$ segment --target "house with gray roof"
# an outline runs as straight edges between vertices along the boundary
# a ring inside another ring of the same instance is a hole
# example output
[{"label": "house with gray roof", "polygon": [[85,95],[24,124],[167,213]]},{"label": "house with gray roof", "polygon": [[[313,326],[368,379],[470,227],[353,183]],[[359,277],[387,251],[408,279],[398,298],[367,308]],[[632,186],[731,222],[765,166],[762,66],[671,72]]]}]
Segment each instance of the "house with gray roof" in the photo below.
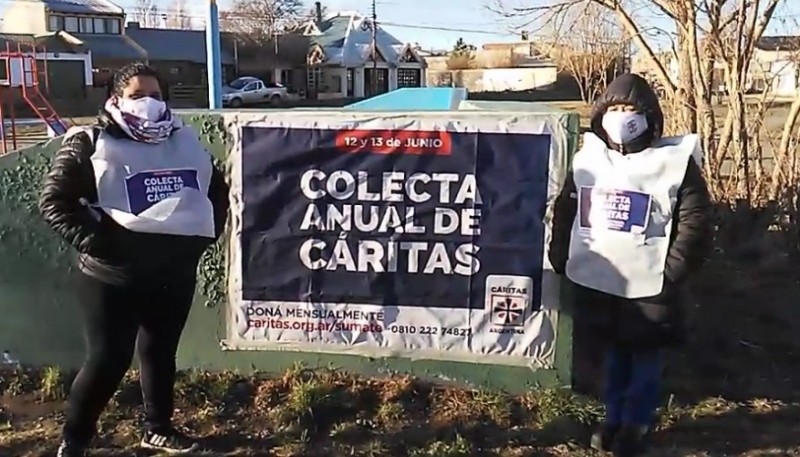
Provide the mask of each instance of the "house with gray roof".
[{"label": "house with gray roof", "polygon": [[[8,0],[0,3],[0,36],[13,43],[14,48],[20,43],[24,43],[23,48],[33,51],[29,44],[37,44],[37,59],[45,60],[52,65],[58,60],[81,60],[86,62],[87,69],[79,72],[85,85],[104,86],[115,69],[133,61],[146,61],[162,71],[165,79],[172,85],[206,85],[206,63],[205,35],[203,31],[141,28],[138,23],[130,23],[124,27],[125,13],[123,8],[109,0]],[[232,78],[234,71],[234,57],[231,49],[223,46],[222,61],[224,69]],[[76,72],[72,69],[69,76]]]},{"label": "house with gray roof", "polygon": [[[82,85],[91,86],[99,82],[95,80],[97,61],[105,55],[112,55],[121,62],[142,59],[143,53],[139,47],[125,37],[123,26],[125,15],[123,8],[108,0],[11,0],[0,4],[0,33],[6,40],[14,43],[13,47],[19,45],[23,52],[35,52],[38,60],[46,61],[48,68],[60,68],[58,79],[59,84],[52,84],[52,89],[74,92],[73,84],[64,81],[79,78]],[[66,61],[82,61],[85,68],[80,72],[75,68],[67,69]],[[30,47],[36,44],[36,50]]]},{"label": "house with gray roof", "polygon": [[[411,44],[402,42],[368,18],[357,12],[339,12],[323,18],[321,14],[302,28],[301,33],[310,39],[307,57],[307,82],[309,94],[321,99],[370,96],[405,87],[420,87],[425,85],[426,64]],[[374,44],[372,27],[376,27]]]},{"label": "house with gray roof", "polygon": [[12,0],[3,3],[0,9],[2,16],[0,23],[0,33],[9,34],[28,34],[36,36],[51,32],[65,31],[69,33],[83,33],[113,35],[121,35],[125,13],[122,7],[108,0]]}]

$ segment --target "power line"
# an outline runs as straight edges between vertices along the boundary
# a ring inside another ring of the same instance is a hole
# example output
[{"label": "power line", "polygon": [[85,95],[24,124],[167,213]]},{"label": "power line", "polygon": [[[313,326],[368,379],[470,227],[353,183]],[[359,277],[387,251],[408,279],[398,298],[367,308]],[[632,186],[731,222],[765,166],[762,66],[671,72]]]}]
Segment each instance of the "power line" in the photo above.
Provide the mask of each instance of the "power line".
[{"label": "power line", "polygon": [[[517,34],[510,31],[500,32],[496,32],[483,29],[454,27],[440,26],[421,24],[410,24],[387,21],[382,21],[381,25],[399,28],[408,29],[426,30],[461,33],[479,34],[497,36],[512,36]],[[157,11],[159,15],[175,15],[181,17],[193,19],[205,19],[204,15],[191,14],[181,13],[180,10],[162,9]],[[224,11],[225,15],[230,18],[249,19],[259,19],[258,15],[228,11]],[[376,9],[372,11],[372,20],[377,25],[377,17],[376,12],[378,3],[376,2]],[[0,0],[0,3],[4,1],[9,0]]]},{"label": "power line", "polygon": [[439,26],[420,25],[396,23],[392,22],[383,22],[384,25],[402,28],[415,29],[428,30],[452,32],[456,32],[476,34],[482,34],[498,36],[502,36],[517,35],[509,31],[505,32],[495,32],[479,29],[454,28]]}]

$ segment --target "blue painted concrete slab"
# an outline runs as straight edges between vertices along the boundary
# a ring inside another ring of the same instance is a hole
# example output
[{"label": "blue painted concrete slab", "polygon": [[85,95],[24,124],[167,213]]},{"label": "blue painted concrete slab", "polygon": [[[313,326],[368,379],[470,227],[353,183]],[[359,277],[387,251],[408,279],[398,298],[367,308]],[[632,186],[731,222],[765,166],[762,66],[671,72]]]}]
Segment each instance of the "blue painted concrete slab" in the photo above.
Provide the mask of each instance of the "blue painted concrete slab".
[{"label": "blue painted concrete slab", "polygon": [[458,110],[460,103],[467,99],[467,90],[463,88],[451,88],[427,87],[425,88],[402,88],[345,106],[343,110],[370,111],[401,111],[405,110],[420,111],[443,111]]}]

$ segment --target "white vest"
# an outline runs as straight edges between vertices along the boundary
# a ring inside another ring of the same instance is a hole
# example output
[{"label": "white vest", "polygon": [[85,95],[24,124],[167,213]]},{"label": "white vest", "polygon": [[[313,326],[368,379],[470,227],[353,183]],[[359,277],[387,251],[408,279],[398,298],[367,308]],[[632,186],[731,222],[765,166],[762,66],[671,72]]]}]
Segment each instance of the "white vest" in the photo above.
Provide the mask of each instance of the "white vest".
[{"label": "white vest", "polygon": [[[116,138],[103,132],[98,135],[91,161],[95,175],[98,200],[92,207],[102,210],[120,225],[135,232],[192,236],[214,237],[215,232],[212,202],[207,198],[212,171],[211,157],[202,145],[195,130],[187,126],[183,126],[172,134],[168,140],[158,144],[141,143],[125,138]],[[92,130],[85,130],[92,137]],[[75,133],[67,132],[67,138]]]},{"label": "white vest", "polygon": [[661,139],[651,147],[635,154],[624,155],[607,147],[605,143],[592,133],[586,133],[582,148],[574,156],[572,170],[577,193],[578,209],[572,228],[566,272],[569,279],[577,284],[616,296],[633,299],[658,295],[662,291],[665,264],[669,246],[674,211],[679,189],[683,181],[689,161],[693,156],[700,157],[698,137],[694,135]]}]

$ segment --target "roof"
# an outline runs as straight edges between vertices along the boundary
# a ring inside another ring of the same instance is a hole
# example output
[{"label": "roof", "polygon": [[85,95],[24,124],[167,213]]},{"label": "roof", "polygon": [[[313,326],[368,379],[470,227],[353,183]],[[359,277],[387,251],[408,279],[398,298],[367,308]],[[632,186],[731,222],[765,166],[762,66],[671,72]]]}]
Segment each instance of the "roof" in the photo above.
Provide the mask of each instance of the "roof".
[{"label": "roof", "polygon": [[35,36],[31,34],[0,34],[0,51],[5,51],[7,43],[12,52],[16,51],[18,43],[22,52],[30,52],[33,45],[37,46],[40,52],[44,48],[49,52],[66,52],[71,53],[84,51],[84,47],[71,35],[66,32],[60,31],[58,32],[51,32],[44,34]]},{"label": "roof", "polygon": [[108,0],[39,0],[45,4],[46,8],[53,12],[87,14],[98,13],[120,15],[124,15],[125,13],[123,8]]},{"label": "roof", "polygon": [[125,35],[93,34],[72,34],[77,38],[82,41],[85,47],[92,52],[93,58],[134,60],[147,59],[147,55],[139,45]]},{"label": "roof", "polygon": [[292,67],[305,66],[307,61],[307,56],[310,48],[311,36],[305,36],[298,32],[278,35],[268,42],[264,44],[246,43],[239,44],[238,51],[238,55],[240,62],[247,61],[256,61],[282,67]]},{"label": "roof", "polygon": [[[206,63],[206,45],[205,32],[201,30],[187,30],[144,28],[128,25],[125,30],[125,35],[144,50],[148,59],[152,60],[173,61],[188,61],[198,63]],[[232,52],[228,49],[222,47],[221,59],[223,64],[233,64],[235,59]]]},{"label": "roof", "polygon": [[756,44],[756,48],[766,51],[800,51],[800,36],[762,36]]},{"label": "roof", "polygon": [[[361,66],[371,60],[372,40],[372,21],[357,12],[341,12],[329,16],[320,23],[308,29],[314,31],[309,33],[312,47],[317,46],[322,49],[326,57],[325,63],[344,66]],[[409,45],[403,43],[378,25],[376,33],[376,46],[381,56],[390,64],[397,64],[403,55],[411,49]],[[424,65],[424,61],[420,59],[420,63]]]}]

